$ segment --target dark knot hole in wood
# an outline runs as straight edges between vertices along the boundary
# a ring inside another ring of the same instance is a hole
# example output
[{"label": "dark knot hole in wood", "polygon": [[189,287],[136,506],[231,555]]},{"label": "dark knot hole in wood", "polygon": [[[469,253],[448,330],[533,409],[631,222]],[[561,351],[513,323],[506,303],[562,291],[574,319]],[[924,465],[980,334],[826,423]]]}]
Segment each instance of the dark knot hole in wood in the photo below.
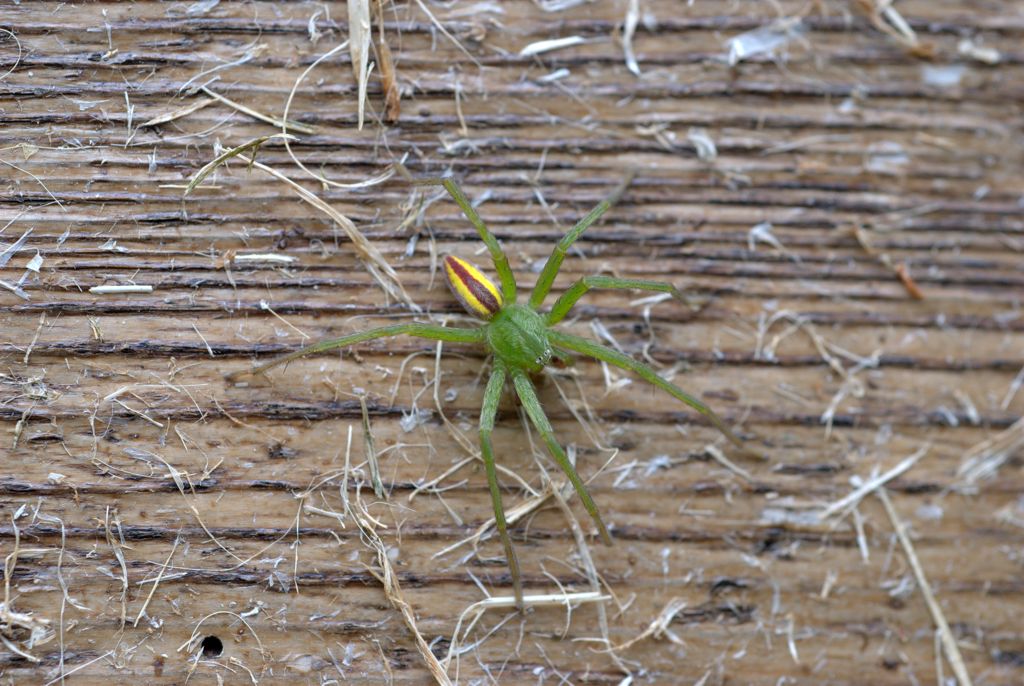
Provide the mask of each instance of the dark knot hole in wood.
[{"label": "dark knot hole in wood", "polygon": [[224,647],[221,639],[215,636],[207,636],[202,639],[201,645],[202,657],[205,659],[214,659],[219,657],[222,655]]}]

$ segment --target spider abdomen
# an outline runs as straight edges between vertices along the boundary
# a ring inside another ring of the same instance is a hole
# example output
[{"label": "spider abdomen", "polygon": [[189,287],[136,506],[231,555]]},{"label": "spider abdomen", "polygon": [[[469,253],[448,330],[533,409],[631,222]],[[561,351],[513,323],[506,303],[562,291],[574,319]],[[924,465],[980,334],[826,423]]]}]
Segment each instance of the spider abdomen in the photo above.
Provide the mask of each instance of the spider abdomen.
[{"label": "spider abdomen", "polygon": [[487,327],[487,342],[495,356],[508,366],[531,372],[541,371],[550,361],[553,353],[547,334],[547,327],[542,317],[529,307],[514,304],[505,306],[490,322]]},{"label": "spider abdomen", "polygon": [[447,283],[455,296],[467,311],[483,319],[490,319],[499,312],[503,304],[503,298],[501,293],[495,285],[475,266],[457,257],[450,255],[444,258],[444,266]]}]

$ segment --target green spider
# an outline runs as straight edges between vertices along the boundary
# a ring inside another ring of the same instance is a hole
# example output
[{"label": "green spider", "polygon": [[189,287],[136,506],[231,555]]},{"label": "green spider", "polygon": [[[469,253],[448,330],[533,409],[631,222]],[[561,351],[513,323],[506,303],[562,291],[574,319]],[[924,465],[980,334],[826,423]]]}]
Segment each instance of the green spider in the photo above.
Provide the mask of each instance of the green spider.
[{"label": "green spider", "polygon": [[528,416],[554,459],[572,484],[606,545],[611,543],[610,535],[589,492],[556,438],[529,376],[540,372],[555,358],[567,358],[569,353],[582,354],[632,372],[696,410],[738,447],[743,444],[714,412],[701,401],[659,376],[653,368],[613,349],[552,328],[565,318],[582,295],[595,288],[644,290],[665,293],[682,300],[681,293],[671,284],[654,281],[585,275],[566,290],[547,313],[540,310],[570,246],[610,208],[615,196],[600,203],[564,235],[546,262],[526,304],[517,303],[517,285],[506,255],[458,185],[450,178],[419,182],[443,185],[473,225],[489,251],[501,283],[500,289],[475,267],[451,254],[443,261],[449,287],[469,313],[485,321],[477,328],[457,328],[418,323],[397,324],[360,332],[308,346],[252,370],[256,375],[301,357],[380,338],[406,335],[446,342],[480,344],[493,356],[492,372],[485,388],[479,423],[479,440],[498,530],[511,575],[517,606],[522,607],[523,598],[519,564],[507,529],[491,438],[500,399],[506,380],[510,380]]}]

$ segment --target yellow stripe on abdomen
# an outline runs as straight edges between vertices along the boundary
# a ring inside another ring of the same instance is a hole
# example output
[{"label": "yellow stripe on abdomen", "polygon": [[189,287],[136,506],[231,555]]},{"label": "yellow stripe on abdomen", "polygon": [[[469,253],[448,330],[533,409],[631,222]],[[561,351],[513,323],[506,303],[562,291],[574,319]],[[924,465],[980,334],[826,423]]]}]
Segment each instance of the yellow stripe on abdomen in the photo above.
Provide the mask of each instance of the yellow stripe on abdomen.
[{"label": "yellow stripe on abdomen", "polygon": [[469,263],[457,257],[449,255],[444,258],[444,268],[447,281],[453,293],[467,311],[484,319],[490,319],[500,310],[503,304],[502,295],[496,286],[478,269]]}]

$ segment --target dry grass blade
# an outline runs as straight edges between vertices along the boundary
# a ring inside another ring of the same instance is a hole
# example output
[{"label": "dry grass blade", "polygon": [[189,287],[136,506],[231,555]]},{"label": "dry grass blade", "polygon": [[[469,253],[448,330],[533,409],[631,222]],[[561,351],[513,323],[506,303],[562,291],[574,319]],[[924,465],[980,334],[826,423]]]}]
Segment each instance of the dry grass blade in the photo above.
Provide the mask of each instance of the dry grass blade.
[{"label": "dry grass blade", "polygon": [[369,53],[371,38],[371,30],[369,0],[348,0],[349,33],[349,48],[353,70],[358,86],[358,130],[363,128],[367,84],[369,73]]},{"label": "dry grass blade", "polygon": [[[511,527],[546,504],[553,494],[555,486],[552,482],[547,482],[541,492],[514,506],[505,510],[505,517],[507,526]],[[432,555],[432,559],[437,559],[467,544],[471,544],[475,547],[496,524],[496,519],[492,517],[479,526],[472,535],[458,540]]]},{"label": "dry grass blade", "polygon": [[28,365],[30,361],[32,351],[38,340],[46,321],[45,313],[42,313],[39,319],[39,323],[33,338],[26,350],[22,360],[24,365]]},{"label": "dry grass blade", "polygon": [[16,612],[11,609],[11,580],[18,562],[20,547],[20,533],[16,521],[12,515],[11,522],[14,541],[13,551],[5,557],[3,570],[4,578],[4,595],[3,602],[0,606],[0,641],[12,652],[33,663],[41,663],[40,659],[20,648],[14,641],[23,639],[23,635],[27,630],[29,647],[48,632],[49,621],[26,613]]},{"label": "dry grass blade", "polygon": [[[383,585],[385,594],[392,607],[399,611],[407,627],[413,636],[416,647],[435,681],[442,686],[451,686],[452,683],[445,670],[434,655],[419,629],[412,609],[405,599],[390,559],[386,545],[377,532],[377,527],[383,525],[371,516],[360,498],[358,487],[356,491],[355,502],[350,502],[348,495],[348,480],[351,469],[350,455],[351,451],[352,431],[350,425],[348,433],[341,491],[343,499],[344,515],[350,517],[355,521],[363,540],[375,552],[381,573],[369,570]],[[342,515],[332,513],[342,523]]]},{"label": "dry grass blade", "polygon": [[725,454],[716,446],[712,444],[705,445],[704,450],[710,457],[730,471],[736,474],[749,483],[757,482],[751,473],[729,460]]},{"label": "dry grass blade", "polygon": [[1007,410],[1020,389],[1024,384],[1024,366],[1022,366],[1020,370],[1011,382],[1007,391],[1000,405],[1000,409]]},{"label": "dry grass blade", "polygon": [[55,204],[60,207],[63,212],[68,212],[67,208],[59,200],[48,188],[40,177],[25,169],[0,158],[0,163],[25,174],[29,176],[39,184]]},{"label": "dry grass blade", "polygon": [[388,123],[396,123],[400,116],[401,104],[400,100],[401,96],[398,84],[396,71],[392,54],[384,32],[384,16],[382,0],[377,0],[378,25],[379,29],[378,38],[376,42],[376,51],[385,99],[384,120]]},{"label": "dry grass blade", "polygon": [[422,0],[415,0],[417,5],[427,16],[443,35],[453,42],[459,50],[469,58],[478,68],[482,68],[481,64],[444,26],[430,10]]},{"label": "dry grass blade", "polygon": [[186,116],[202,109],[214,102],[215,98],[201,98],[183,107],[148,120],[137,127],[139,129],[148,127],[152,127],[167,123]]},{"label": "dry grass blade", "polygon": [[[583,531],[567,502],[560,492],[556,487],[553,492],[553,496],[557,505],[564,515],[570,527],[571,532],[575,541],[583,573],[587,578],[593,592],[600,593],[601,589],[601,582]],[[603,603],[598,603],[596,607],[598,616],[598,625],[600,630],[602,642],[607,646],[611,646],[609,626],[606,608]],[[612,650],[608,653],[616,667],[622,671],[626,679],[632,679],[632,672],[622,659]]]},{"label": "dry grass blade", "polygon": [[[0,268],[3,268],[14,256],[18,252],[23,248],[33,230],[32,228],[29,228],[12,244],[0,246]],[[6,229],[11,222],[2,228]]]},{"label": "dry grass blade", "polygon": [[888,253],[877,251],[872,244],[871,231],[863,226],[853,226],[852,233],[866,253],[873,256],[888,269],[892,270],[912,298],[916,300],[923,300],[926,296],[910,274],[909,267],[905,261],[896,263]]},{"label": "dry grass blade", "polygon": [[872,476],[846,496],[826,507],[818,516],[821,521],[841,512],[845,518],[847,512],[856,506],[860,501],[874,490],[883,486],[891,480],[903,474],[916,464],[930,449],[930,445],[925,445],[913,454],[902,460],[891,469],[880,475]]},{"label": "dry grass blade", "polygon": [[62,671],[55,677],[44,683],[43,686],[50,686],[58,682],[64,684],[66,678],[78,672],[83,670],[96,663],[105,660],[114,653],[110,650],[102,653],[92,659],[78,665],[73,669],[66,671]]},{"label": "dry grass blade", "polygon": [[[297,158],[291,149],[288,139],[284,139],[285,146],[292,161],[307,174],[326,186],[348,189],[355,189],[371,187],[390,179],[396,172],[392,165],[383,173],[356,183],[342,183],[328,179],[323,173],[317,173],[309,169],[302,161]],[[283,116],[287,120],[296,92],[301,84],[311,71],[324,61],[348,47],[350,41],[344,41],[316,59],[301,73],[292,86],[285,104]]]},{"label": "dry grass blade", "polygon": [[953,669],[960,686],[973,686],[959,650],[956,640],[951,631],[948,623],[936,599],[902,521],[898,517],[892,502],[884,488],[879,488],[874,492],[882,502],[889,517],[925,600],[939,633],[944,652]]},{"label": "dry grass blade", "polygon": [[969,485],[973,485],[981,479],[993,476],[1012,454],[1024,445],[1024,418],[1021,418],[1008,428],[995,436],[979,443],[972,447],[964,456],[957,473],[958,477]]},{"label": "dry grass blade", "polygon": [[926,296],[914,280],[909,272],[909,268],[906,262],[901,262],[893,268],[895,273],[911,297],[916,300],[924,300]]},{"label": "dry grass blade", "polygon": [[210,90],[204,86],[200,89],[211,97],[236,110],[254,118],[269,124],[277,128],[288,129],[307,134],[313,134],[317,132],[315,127],[284,119],[279,119],[269,115],[264,114],[227,98]]},{"label": "dry grass blade", "polygon": [[[120,598],[121,602],[120,621],[120,626],[125,628],[127,615],[127,598],[129,586],[127,565],[122,548],[122,541],[120,541],[120,536],[114,537],[111,527],[110,507],[108,506],[106,510],[106,515],[104,521],[105,534],[108,545],[110,546],[119,565],[122,573],[121,580],[121,589]],[[120,523],[115,521],[114,525],[120,530]]]},{"label": "dry grass blade", "polygon": [[418,312],[422,309],[411,299],[400,282],[396,273],[376,248],[365,238],[352,221],[333,208],[317,196],[283,174],[266,165],[239,154],[240,159],[251,166],[267,173],[284,182],[296,192],[300,198],[328,216],[341,228],[366,266],[368,272],[387,294],[403,302],[414,312]]},{"label": "dry grass blade", "polygon": [[452,683],[443,667],[434,655],[419,629],[412,609],[405,599],[389,558],[386,546],[372,523],[358,504],[350,509],[350,513],[354,518],[364,538],[375,551],[381,571],[379,578],[384,587],[385,595],[392,606],[400,612],[407,627],[413,636],[417,650],[425,662],[435,681],[442,686],[451,686]]},{"label": "dry grass blade", "polygon": [[[462,652],[459,646],[473,629],[480,618],[490,609],[511,609],[516,607],[516,600],[513,596],[489,597],[474,603],[465,608],[458,618],[443,665],[448,668],[456,655]],[[613,598],[609,595],[591,591],[587,592],[523,595],[523,607],[534,607],[567,606],[591,602],[603,603]],[[463,625],[470,616],[472,617],[463,629]]]},{"label": "dry grass blade", "polygon": [[369,466],[372,487],[375,495],[379,498],[384,498],[385,494],[383,484],[381,478],[377,452],[375,446],[371,428],[367,404],[365,395],[359,395],[360,403],[365,456]]},{"label": "dry grass blade", "polygon": [[20,64],[24,52],[22,44],[15,33],[8,29],[0,27],[0,33],[7,36],[12,39],[17,47],[17,55],[15,59],[11,60],[10,66],[0,76],[0,80],[4,79],[15,71]]},{"label": "dry grass blade", "polygon": [[676,597],[671,599],[644,631],[636,637],[609,649],[613,651],[621,651],[649,637],[657,639],[666,637],[672,642],[678,645],[683,645],[683,641],[668,628],[675,616],[685,609],[687,604],[682,598]]},{"label": "dry grass blade", "polygon": [[861,11],[875,28],[903,46],[915,56],[930,59],[935,56],[935,47],[930,43],[921,41],[915,31],[893,5],[893,0],[853,0],[854,7]]},{"label": "dry grass blade", "polygon": [[622,41],[625,61],[626,65],[630,72],[637,76],[641,74],[635,55],[633,44],[633,40],[640,16],[639,5],[639,0],[629,0],[624,26]]},{"label": "dry grass blade", "polygon": [[273,135],[262,136],[225,151],[203,166],[193,177],[186,186],[183,195],[186,196],[198,186],[218,167],[229,159],[249,150],[256,150],[267,141],[273,139],[284,139],[295,140],[294,136],[283,133],[271,134]]},{"label": "dry grass blade", "polygon": [[741,62],[760,55],[770,55],[784,47],[791,41],[799,38],[806,29],[801,16],[781,17],[772,22],[755,29],[730,38],[726,43],[728,49],[726,60],[730,67],[735,66]]},{"label": "dry grass blade", "polygon": [[176,536],[169,554],[163,565],[161,567],[156,577],[148,594],[138,612],[133,624],[133,626],[137,627],[154,595],[178,547],[180,540],[180,536]]}]

